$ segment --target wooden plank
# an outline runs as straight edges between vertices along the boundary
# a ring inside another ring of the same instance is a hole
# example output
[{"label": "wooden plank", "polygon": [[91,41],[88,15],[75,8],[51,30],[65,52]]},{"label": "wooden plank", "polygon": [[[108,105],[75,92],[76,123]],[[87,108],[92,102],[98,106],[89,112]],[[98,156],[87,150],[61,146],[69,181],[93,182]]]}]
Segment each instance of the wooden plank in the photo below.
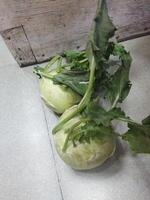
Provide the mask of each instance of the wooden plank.
[{"label": "wooden plank", "polygon": [[[52,14],[49,13],[38,16],[33,16],[25,25],[25,29],[38,62],[40,62],[49,58],[49,56],[54,54],[57,52],[59,53],[66,49],[84,49],[86,44],[86,37],[91,25],[91,22],[95,14],[95,12],[97,1],[90,1],[92,0],[85,1],[81,0],[79,1],[75,1],[65,7],[59,8],[59,15],[57,11]],[[108,1],[109,13],[118,29],[117,36],[119,41],[133,38],[150,32],[150,13],[144,11],[143,3],[142,5],[140,0],[136,1],[136,5],[134,0],[128,0],[125,2],[121,0],[118,5],[116,0]],[[79,3],[77,8],[76,3]],[[131,4],[130,8],[127,7]],[[38,23],[41,26],[37,26]],[[35,32],[37,33],[35,36]]]},{"label": "wooden plank", "polygon": [[[38,62],[48,59],[50,55],[54,55],[57,51],[59,53],[67,49],[83,49],[85,48],[87,32],[89,31],[91,23],[95,13],[96,3],[97,5],[97,0],[90,0],[86,1],[82,0],[78,1],[72,1],[64,7],[58,12],[43,14],[37,16],[33,16],[32,19],[28,20],[24,27],[35,55]],[[93,7],[89,6],[93,3]],[[78,3],[78,8],[76,4],[76,3]]]},{"label": "wooden plank", "polygon": [[[131,39],[132,39],[143,36],[150,34],[150,28],[149,30],[150,24],[150,20],[148,21],[143,21],[138,23],[139,26],[137,28],[137,23],[135,22],[131,27],[131,24],[126,26],[121,27],[117,30],[116,35],[117,40],[120,41],[125,41]],[[136,29],[136,33],[135,31]]]},{"label": "wooden plank", "polygon": [[118,29],[118,30],[116,33],[117,36],[119,41],[122,41],[135,38],[141,36],[146,35],[150,33],[150,1],[148,0],[125,0],[127,1],[122,0],[118,1],[119,0],[107,0],[108,4],[109,14],[111,16],[114,23]]},{"label": "wooden plank", "polygon": [[[88,4],[88,10],[93,9],[94,13],[95,12],[96,4],[97,0],[92,0],[94,1],[88,0],[87,1],[81,0],[54,0],[27,0],[19,0],[19,2],[15,0],[10,0],[4,1],[6,0],[1,0],[0,3],[0,31],[5,30],[23,24],[23,25],[34,17],[42,15],[41,17],[44,15],[51,15],[55,14],[59,15],[59,13],[61,13],[65,11],[69,12],[68,16],[70,12],[75,9],[76,10],[78,9],[79,5],[84,9],[84,6],[86,7],[86,4]],[[85,14],[83,9],[83,13],[80,13],[80,15]]]},{"label": "wooden plank", "polygon": [[[30,0],[32,1],[24,0],[20,0],[19,2],[15,0],[0,0],[0,30],[3,31],[10,28],[23,25],[27,37],[33,52],[38,62],[44,61],[57,52],[57,53],[61,52],[65,49],[81,49],[85,48],[87,32],[88,32],[93,18],[96,10],[97,0],[52,0]],[[113,20],[114,24],[118,27],[117,36],[119,41],[125,40],[140,36],[145,35],[150,33],[150,0],[119,0],[107,0],[109,10],[109,14]],[[9,48],[13,47],[8,44]],[[28,49],[28,42],[27,45],[26,49]]]},{"label": "wooden plank", "polygon": [[24,66],[36,63],[36,60],[25,33],[23,27],[21,26],[19,27],[17,27],[4,31],[1,33],[5,41],[14,57],[19,64],[20,66]]}]

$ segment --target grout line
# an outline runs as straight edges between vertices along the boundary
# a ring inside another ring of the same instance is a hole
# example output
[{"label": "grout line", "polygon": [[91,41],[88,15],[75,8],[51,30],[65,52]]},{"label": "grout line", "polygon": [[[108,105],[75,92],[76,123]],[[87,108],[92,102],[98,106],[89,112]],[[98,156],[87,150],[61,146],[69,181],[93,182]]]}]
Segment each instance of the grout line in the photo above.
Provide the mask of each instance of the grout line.
[{"label": "grout line", "polygon": [[[51,146],[52,154],[54,162],[55,172],[56,170],[56,175],[57,179],[60,192],[61,198],[63,200],[64,200],[63,192],[62,189],[59,176],[58,170],[55,157],[53,147],[49,134],[48,134],[50,146]],[[44,115],[44,120],[45,118],[47,132],[49,133],[48,120],[47,122],[46,114],[43,103],[41,101],[41,105]],[[37,82],[38,84],[38,81]]]},{"label": "grout line", "polygon": [[[62,188],[60,181],[58,170],[56,162],[56,158],[55,157],[52,143],[49,135],[48,133],[49,139],[49,142],[51,147],[53,159],[54,160],[54,164],[56,172],[57,179],[59,187],[62,200],[64,200],[64,198]],[[48,121],[47,120],[45,110],[43,104],[42,107],[43,110],[46,123],[47,130],[49,134],[49,132]]]},{"label": "grout line", "polygon": [[[56,161],[54,153],[53,147],[49,134],[48,135],[49,139],[49,143],[51,147],[52,153],[54,164],[55,169],[56,173],[56,175],[58,183],[59,191],[60,189],[61,200],[65,200],[64,199],[63,193],[61,185],[58,171],[56,163]],[[46,114],[43,103],[41,101],[41,105],[44,115],[44,120],[45,118],[47,132],[49,133],[48,120],[47,122]],[[37,84],[38,82],[36,78]]]}]

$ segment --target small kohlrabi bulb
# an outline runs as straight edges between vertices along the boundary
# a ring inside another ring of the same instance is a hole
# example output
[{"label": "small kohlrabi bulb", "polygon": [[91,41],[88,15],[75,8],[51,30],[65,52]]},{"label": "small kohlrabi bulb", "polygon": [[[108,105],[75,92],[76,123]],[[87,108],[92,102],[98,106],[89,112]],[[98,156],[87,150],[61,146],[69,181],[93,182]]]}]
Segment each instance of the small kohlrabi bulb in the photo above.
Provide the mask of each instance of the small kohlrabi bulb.
[{"label": "small kohlrabi bulb", "polygon": [[[54,135],[54,141],[56,148],[57,151],[62,160],[73,168],[79,170],[86,170],[94,168],[99,166],[105,162],[110,156],[112,156],[115,151],[116,145],[116,143],[114,139],[110,138],[104,139],[105,140],[97,139],[91,139],[90,143],[78,143],[75,147],[71,141],[68,142],[67,147],[65,151],[63,151],[63,146],[65,142],[67,135],[66,130],[74,124],[81,120],[79,115],[78,115],[66,123],[63,128]],[[61,120],[65,117],[71,112],[70,111],[74,110],[74,106],[65,112],[60,119]]]},{"label": "small kohlrabi bulb", "polygon": [[[44,101],[48,107],[49,107],[55,112],[59,114],[63,113],[65,110],[76,104],[81,100],[81,96],[75,92],[70,88],[66,86],[62,85],[54,84],[52,80],[44,77],[42,78],[41,78],[39,82],[40,84],[40,90],[41,96]],[[50,75],[54,75],[57,73],[54,71],[50,73],[52,74]]]}]

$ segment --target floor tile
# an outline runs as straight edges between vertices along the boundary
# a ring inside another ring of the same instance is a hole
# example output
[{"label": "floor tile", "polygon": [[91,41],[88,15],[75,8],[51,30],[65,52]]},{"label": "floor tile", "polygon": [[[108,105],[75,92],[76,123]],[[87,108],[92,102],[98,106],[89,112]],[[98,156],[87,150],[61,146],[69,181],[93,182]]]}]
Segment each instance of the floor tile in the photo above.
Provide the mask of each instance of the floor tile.
[{"label": "floor tile", "polygon": [[60,191],[60,189],[51,147],[49,139],[47,126],[43,112],[36,79],[16,66],[10,66],[12,67],[0,68],[0,133],[0,199],[5,200],[61,200],[62,198]]},{"label": "floor tile", "polygon": [[0,68],[2,68],[6,66],[7,65],[17,64],[16,63],[16,62],[9,50],[6,45],[1,35],[0,36]]}]

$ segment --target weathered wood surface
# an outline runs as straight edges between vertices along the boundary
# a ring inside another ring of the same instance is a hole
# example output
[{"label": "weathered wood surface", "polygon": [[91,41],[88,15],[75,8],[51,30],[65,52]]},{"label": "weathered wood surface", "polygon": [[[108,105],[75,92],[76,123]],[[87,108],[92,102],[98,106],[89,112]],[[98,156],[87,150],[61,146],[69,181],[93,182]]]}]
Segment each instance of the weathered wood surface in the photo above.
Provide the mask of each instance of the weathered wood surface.
[{"label": "weathered wood surface", "polygon": [[[85,46],[86,36],[91,24],[92,19],[94,16],[96,8],[97,0],[33,0],[0,0],[0,31],[13,55],[21,66],[22,66],[44,61],[57,52],[61,52],[65,49],[83,49]],[[119,41],[125,40],[140,36],[145,35],[150,33],[150,0],[107,0],[108,3],[109,13],[118,29],[116,34]],[[8,34],[10,38],[8,41]],[[20,33],[18,35],[18,29]]]},{"label": "weathered wood surface", "polygon": [[36,63],[36,59],[34,55],[32,50],[25,33],[23,28],[21,25],[20,27],[16,27],[2,32],[2,35],[5,40],[6,43],[11,50],[12,54],[14,55],[14,57],[18,63],[22,66],[30,65]]}]

